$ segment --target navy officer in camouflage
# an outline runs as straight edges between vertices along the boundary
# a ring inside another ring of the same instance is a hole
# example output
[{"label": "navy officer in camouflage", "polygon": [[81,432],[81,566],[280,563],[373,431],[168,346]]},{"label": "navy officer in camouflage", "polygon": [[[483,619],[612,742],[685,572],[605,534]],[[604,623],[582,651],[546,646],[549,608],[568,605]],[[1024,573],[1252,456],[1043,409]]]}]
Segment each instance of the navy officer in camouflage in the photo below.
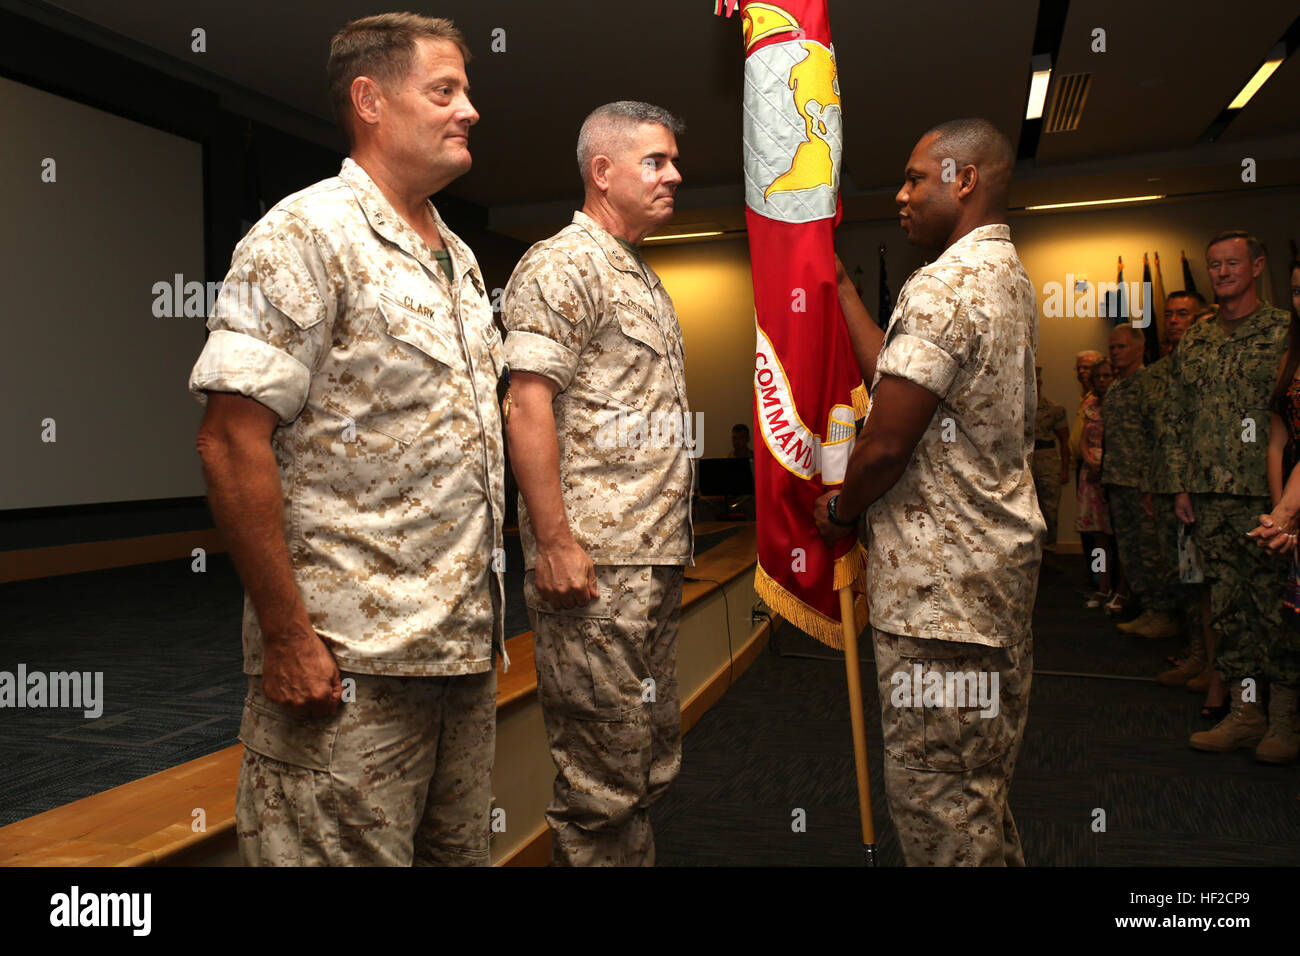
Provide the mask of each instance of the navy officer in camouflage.
[{"label": "navy officer in camouflage", "polygon": [[504,459],[496,386],[504,355],[473,252],[444,224],[429,198],[469,169],[468,130],[479,118],[468,97],[466,41],[450,21],[408,14],[386,14],[350,22],[333,38],[328,65],[331,99],[351,148],[339,174],[281,200],[240,242],[208,325],[210,335],[190,377],[190,389],[208,405],[198,440],[212,510],[246,590],[243,632],[248,691],[240,732],[244,750],[235,801],[240,854],[247,865],[487,865],[496,707],[494,649],[503,639],[503,584],[493,555],[502,547]]},{"label": "navy officer in camouflage", "polygon": [[[1011,241],[1005,203],[1016,154],[1006,136],[985,119],[946,122],[925,134],[913,149],[898,196],[901,222],[912,244],[940,254],[907,280],[885,331],[875,327],[847,276],[840,277],[840,298],[864,381],[871,382],[871,406],[841,489],[819,497],[813,517],[826,540],[851,532],[855,517],[865,512],[870,528],[868,591],[882,714],[885,780],[891,816],[908,865],[1023,865],[1025,860],[1007,797],[1027,717],[1032,668],[1031,619],[1046,527],[1038,505],[1032,473],[1036,408],[1037,314],[1034,289]],[[939,702],[898,697],[899,677],[908,684],[917,668],[956,692]]]},{"label": "navy officer in camouflage", "polygon": [[683,127],[669,112],[649,104],[624,100],[596,108],[582,125],[576,151],[586,199],[570,225],[525,253],[505,293],[506,356],[512,372],[507,427],[511,463],[520,489],[520,529],[526,564],[525,595],[533,631],[540,700],[557,775],[546,816],[552,835],[552,861],[558,865],[653,865],[655,854],[648,807],[667,790],[680,769],[680,706],[676,675],[676,644],[685,564],[692,562],[691,496],[694,476],[681,330],[670,297],[638,249],[644,237],[671,219],[678,184],[676,135]]},{"label": "navy officer in camouflage", "polygon": [[1255,283],[1266,266],[1262,243],[1246,231],[1234,230],[1216,235],[1207,246],[1206,261],[1219,308],[1217,315],[1188,329],[1174,353],[1172,372],[1179,404],[1179,439],[1172,447],[1172,469],[1178,485],[1174,512],[1192,530],[1210,593],[1210,619],[1217,644],[1214,663],[1231,696],[1230,713],[1213,729],[1190,735],[1190,746],[1210,753],[1260,747],[1269,729],[1263,706],[1264,681],[1294,687],[1298,678],[1292,635],[1285,630],[1281,614],[1288,568],[1246,536],[1273,507],[1266,468],[1271,396],[1287,346],[1289,315],[1259,299]]}]

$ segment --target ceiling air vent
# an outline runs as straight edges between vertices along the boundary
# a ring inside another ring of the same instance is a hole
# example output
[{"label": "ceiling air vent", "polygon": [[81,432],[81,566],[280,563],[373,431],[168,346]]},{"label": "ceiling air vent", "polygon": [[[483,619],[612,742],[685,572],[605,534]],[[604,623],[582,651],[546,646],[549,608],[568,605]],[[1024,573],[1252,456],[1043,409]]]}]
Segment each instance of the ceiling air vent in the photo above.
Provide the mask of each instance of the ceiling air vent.
[{"label": "ceiling air vent", "polygon": [[1091,86],[1093,73],[1080,73],[1058,76],[1052,101],[1044,126],[1044,133],[1051,133],[1077,130]]}]

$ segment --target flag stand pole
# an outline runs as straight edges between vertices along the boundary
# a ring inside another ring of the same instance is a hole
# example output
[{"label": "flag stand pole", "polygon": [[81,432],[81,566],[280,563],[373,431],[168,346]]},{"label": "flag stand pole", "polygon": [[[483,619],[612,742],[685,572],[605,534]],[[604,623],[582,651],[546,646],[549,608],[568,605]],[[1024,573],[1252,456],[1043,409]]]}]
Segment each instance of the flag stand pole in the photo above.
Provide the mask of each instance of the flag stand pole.
[{"label": "flag stand pole", "polygon": [[865,865],[875,867],[875,835],[870,793],[869,773],[867,759],[865,726],[857,641],[857,628],[854,619],[854,604],[851,585],[839,591],[851,717]]}]

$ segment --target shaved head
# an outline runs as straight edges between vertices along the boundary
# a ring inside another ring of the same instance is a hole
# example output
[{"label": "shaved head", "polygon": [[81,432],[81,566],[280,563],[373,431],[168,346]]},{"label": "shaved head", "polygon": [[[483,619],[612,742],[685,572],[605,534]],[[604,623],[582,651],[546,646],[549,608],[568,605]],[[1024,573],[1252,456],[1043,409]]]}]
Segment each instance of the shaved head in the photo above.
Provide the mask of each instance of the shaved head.
[{"label": "shaved head", "polygon": [[943,158],[953,158],[957,169],[970,165],[975,166],[986,188],[997,196],[1005,197],[1015,163],[1015,153],[1010,141],[993,123],[981,118],[966,118],[946,122],[932,128],[925,135],[935,137],[932,146],[934,153]]},{"label": "shaved head", "polygon": [[577,144],[577,159],[584,186],[590,183],[592,161],[598,154],[616,158],[627,149],[636,130],[643,124],[649,123],[664,127],[677,136],[685,130],[684,124],[675,116],[666,110],[648,103],[636,101],[618,101],[598,107],[589,114],[582,125]]}]

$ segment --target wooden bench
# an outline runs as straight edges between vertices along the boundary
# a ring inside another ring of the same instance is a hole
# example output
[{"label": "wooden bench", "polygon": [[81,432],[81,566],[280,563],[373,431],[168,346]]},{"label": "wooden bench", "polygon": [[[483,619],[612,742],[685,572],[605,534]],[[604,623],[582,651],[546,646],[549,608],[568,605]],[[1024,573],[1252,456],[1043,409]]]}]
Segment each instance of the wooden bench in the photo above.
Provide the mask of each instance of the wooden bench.
[{"label": "wooden bench", "polygon": [[[0,866],[100,866],[183,865],[230,857],[235,847],[234,800],[242,746],[237,745],[0,828]],[[745,525],[734,535],[699,557],[695,568],[686,568],[687,578],[709,578],[713,581],[688,580],[683,589],[683,614],[724,585],[753,570],[756,560],[756,534],[753,525]],[[509,673],[498,675],[498,717],[534,702],[536,693],[532,632],[525,632],[506,641],[511,667]],[[727,683],[714,677],[683,703],[683,733],[726,691]],[[750,638],[732,663],[735,674],[742,673],[766,643],[766,631],[760,639]],[[534,862],[546,857],[536,839],[501,863]],[[735,525],[697,526],[701,533]],[[203,812],[203,829],[197,829],[196,809]]]}]

